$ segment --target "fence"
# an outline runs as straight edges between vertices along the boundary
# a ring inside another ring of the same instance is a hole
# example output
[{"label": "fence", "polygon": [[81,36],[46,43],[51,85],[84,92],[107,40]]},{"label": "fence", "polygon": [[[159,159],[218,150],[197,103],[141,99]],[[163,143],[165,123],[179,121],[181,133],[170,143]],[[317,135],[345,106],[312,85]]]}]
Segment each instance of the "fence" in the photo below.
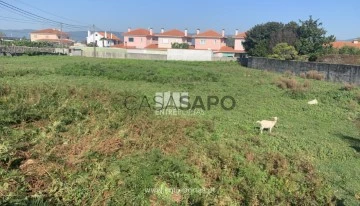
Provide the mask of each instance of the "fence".
[{"label": "fence", "polygon": [[[247,66],[250,68],[280,72],[291,71],[295,73],[295,74],[299,74],[311,70],[317,70],[325,75],[325,79],[329,81],[340,82],[346,82],[360,85],[360,65],[333,64],[313,62],[309,62],[291,61],[271,59],[267,58],[253,57],[249,57],[247,60]],[[240,62],[246,62],[246,60],[240,60]]]}]

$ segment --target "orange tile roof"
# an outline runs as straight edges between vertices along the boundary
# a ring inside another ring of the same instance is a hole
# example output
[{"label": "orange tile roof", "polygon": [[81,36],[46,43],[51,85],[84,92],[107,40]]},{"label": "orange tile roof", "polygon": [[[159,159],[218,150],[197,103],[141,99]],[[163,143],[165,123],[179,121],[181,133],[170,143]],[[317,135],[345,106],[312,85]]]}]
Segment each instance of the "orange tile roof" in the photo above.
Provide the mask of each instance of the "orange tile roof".
[{"label": "orange tile roof", "polygon": [[224,46],[220,48],[221,49],[217,51],[221,52],[235,52],[234,48],[226,46]]},{"label": "orange tile roof", "polygon": [[[157,34],[157,36],[163,36],[178,37],[185,37],[185,32],[175,29],[171,30],[170,30],[163,33]],[[188,36],[187,36],[187,37],[191,38]]]},{"label": "orange tile roof", "polygon": [[68,34],[64,32],[62,32],[56,29],[42,29],[44,30],[39,30],[31,32],[31,33],[42,34],[54,34],[59,35],[61,34],[65,36],[68,36]]},{"label": "orange tile roof", "polygon": [[146,45],[145,49],[158,49],[158,44],[151,44],[147,46]]},{"label": "orange tile roof", "polygon": [[235,36],[233,37],[236,38],[242,38],[242,39],[246,37],[246,32],[242,32],[240,33],[239,33]]},{"label": "orange tile roof", "polygon": [[[111,33],[107,32],[105,37],[105,32],[98,32],[100,35],[107,39],[118,40],[118,41],[122,40],[115,35],[116,34]],[[112,34],[112,38],[111,35]]]},{"label": "orange tile roof", "polygon": [[345,46],[360,48],[360,42],[358,43],[349,42],[341,41],[336,41],[338,42],[333,42],[332,45],[334,48],[341,48]]},{"label": "orange tile roof", "polygon": [[217,32],[213,30],[209,30],[204,32],[203,32],[193,36],[196,38],[198,37],[213,38],[226,38],[224,37],[220,34]]},{"label": "orange tile roof", "polygon": [[139,28],[141,29],[136,29],[129,32],[124,33],[123,35],[126,36],[131,36],[129,35],[134,36],[151,36],[150,33],[150,31],[146,29],[143,29]]}]

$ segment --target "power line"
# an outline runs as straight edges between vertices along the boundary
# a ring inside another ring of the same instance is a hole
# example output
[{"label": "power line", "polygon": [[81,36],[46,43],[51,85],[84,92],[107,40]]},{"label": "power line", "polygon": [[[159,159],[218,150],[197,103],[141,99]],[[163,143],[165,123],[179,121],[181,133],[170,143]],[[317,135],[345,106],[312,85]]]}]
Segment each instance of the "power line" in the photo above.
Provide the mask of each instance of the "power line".
[{"label": "power line", "polygon": [[23,19],[8,17],[4,16],[0,16],[0,20],[2,20],[10,22],[16,22],[25,23],[40,24],[47,23],[43,21],[42,21]]},{"label": "power line", "polygon": [[30,4],[28,4],[19,0],[14,0],[22,4],[37,10],[42,12],[53,16],[56,17],[69,21],[77,22],[78,23],[83,24],[83,23],[73,19],[71,19],[57,15],[41,9],[34,6]]},{"label": "power line", "polygon": [[33,13],[29,12],[17,7],[0,0],[0,7],[9,9],[18,14],[27,18],[29,18],[36,21],[41,21],[53,24],[57,24],[58,25],[63,24],[64,27],[71,28],[86,28],[89,26],[77,25],[69,24],[43,17]]}]

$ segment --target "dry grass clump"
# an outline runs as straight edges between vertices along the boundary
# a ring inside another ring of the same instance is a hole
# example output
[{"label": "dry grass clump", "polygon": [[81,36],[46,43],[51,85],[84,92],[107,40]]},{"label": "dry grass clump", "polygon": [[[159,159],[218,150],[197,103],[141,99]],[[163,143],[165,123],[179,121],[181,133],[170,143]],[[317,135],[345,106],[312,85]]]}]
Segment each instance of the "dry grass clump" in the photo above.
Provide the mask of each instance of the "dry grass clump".
[{"label": "dry grass clump", "polygon": [[312,79],[319,80],[323,80],[325,78],[324,74],[315,70],[311,70],[309,71],[305,72],[307,73],[301,73],[300,76],[301,78]]},{"label": "dry grass clump", "polygon": [[351,83],[345,83],[341,89],[342,90],[346,91],[350,91],[356,88],[356,85]]},{"label": "dry grass clump", "polygon": [[307,73],[303,72],[301,74],[300,72],[300,77],[304,79],[306,79],[306,74]]},{"label": "dry grass clump", "polygon": [[286,70],[283,75],[285,77],[291,77],[295,75],[292,71],[288,70]]},{"label": "dry grass clump", "polygon": [[279,88],[284,89],[288,89],[292,91],[293,92],[304,92],[308,90],[311,86],[309,81],[304,81],[304,83],[298,82],[296,79],[292,78],[288,78],[280,77],[275,83]]}]

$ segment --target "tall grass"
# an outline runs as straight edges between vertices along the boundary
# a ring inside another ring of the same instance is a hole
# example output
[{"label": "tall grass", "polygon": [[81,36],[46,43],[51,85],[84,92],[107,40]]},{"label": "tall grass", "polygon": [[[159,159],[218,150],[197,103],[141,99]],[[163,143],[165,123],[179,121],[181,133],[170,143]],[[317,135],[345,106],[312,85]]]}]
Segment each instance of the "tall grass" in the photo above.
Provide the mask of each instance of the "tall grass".
[{"label": "tall grass", "polygon": [[[248,205],[321,205],[341,203],[352,205],[357,203],[356,195],[360,189],[359,168],[359,142],[358,135],[359,90],[355,87],[350,90],[341,89],[343,85],[311,80],[303,80],[292,76],[282,77],[276,74],[243,68],[234,63],[114,60],[55,57],[23,57],[15,59],[1,59],[6,67],[0,78],[0,203],[7,205],[19,204],[62,205],[229,205],[241,204]],[[128,111],[122,103],[127,96],[150,96],[162,91],[185,91],[205,97],[209,95],[232,96],[238,101],[233,111],[224,111],[218,106],[201,116],[156,116],[152,110],[146,109]],[[272,134],[259,135],[255,121],[277,115],[280,119]],[[190,188],[208,192],[182,192],[178,193],[164,192],[149,192],[151,188],[163,191]],[[294,98],[289,91],[304,88],[302,98]],[[307,106],[306,99],[318,98],[320,104],[314,107]],[[29,71],[23,75],[13,75],[23,67]],[[52,63],[54,67],[44,66],[43,62]]]}]

